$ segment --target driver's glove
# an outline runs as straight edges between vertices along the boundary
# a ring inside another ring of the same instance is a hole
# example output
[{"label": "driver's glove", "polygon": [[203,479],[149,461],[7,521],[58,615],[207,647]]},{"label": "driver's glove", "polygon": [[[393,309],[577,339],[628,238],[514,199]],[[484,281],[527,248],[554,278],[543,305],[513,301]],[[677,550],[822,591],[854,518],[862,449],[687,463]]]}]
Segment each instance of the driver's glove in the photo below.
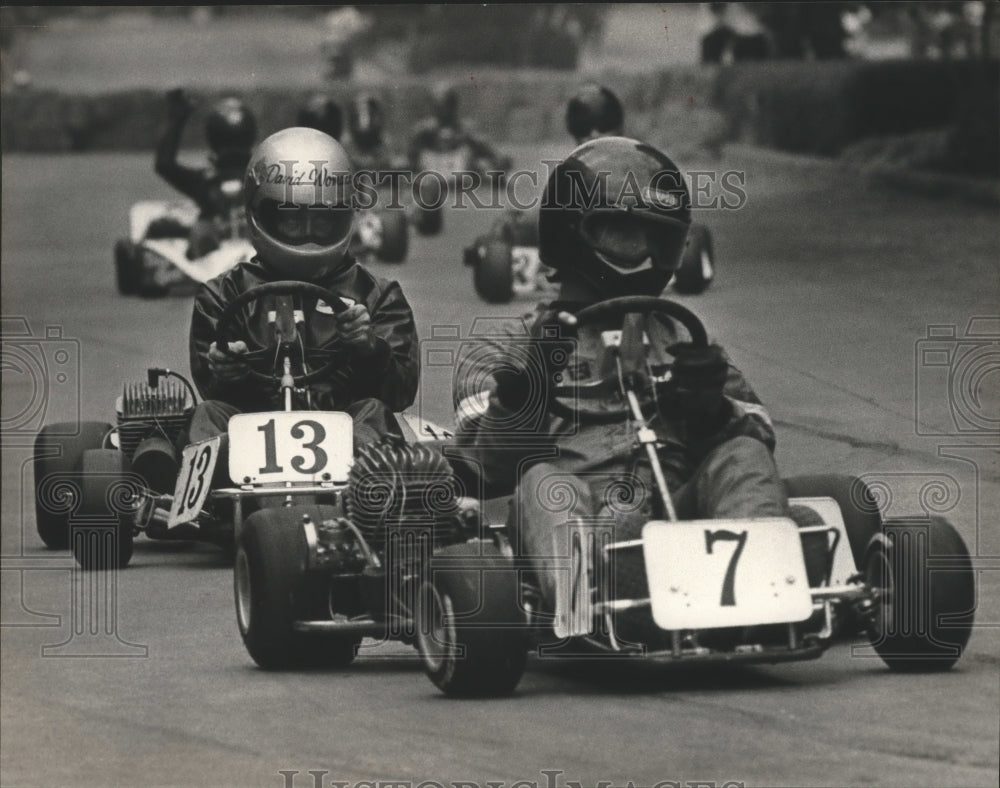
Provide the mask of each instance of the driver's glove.
[{"label": "driver's glove", "polygon": [[671,377],[660,389],[658,394],[665,417],[685,420],[696,432],[711,431],[719,427],[728,415],[729,407],[723,393],[728,373],[728,361],[722,348],[717,345],[700,347],[688,342],[673,344],[667,349],[674,358],[671,370]]},{"label": "driver's glove", "polygon": [[568,312],[551,310],[542,314],[531,327],[531,340],[527,346],[528,357],[521,362],[518,369],[505,368],[497,371],[494,376],[497,383],[497,397],[506,408],[519,412],[534,401],[541,405],[550,401],[554,387],[561,381],[561,374],[568,364],[576,346],[576,317]]},{"label": "driver's glove", "polygon": [[371,316],[366,306],[362,304],[354,304],[335,315],[340,337],[349,350],[357,356],[362,358],[374,355],[377,349],[376,336],[373,331]]},{"label": "driver's glove", "polygon": [[[245,363],[224,354],[218,348],[216,342],[212,342],[208,351],[208,363],[211,374],[221,382],[238,382],[247,376],[249,369]],[[228,345],[231,352],[241,355],[248,353],[248,346],[244,341],[240,340],[235,342],[229,342]]]}]

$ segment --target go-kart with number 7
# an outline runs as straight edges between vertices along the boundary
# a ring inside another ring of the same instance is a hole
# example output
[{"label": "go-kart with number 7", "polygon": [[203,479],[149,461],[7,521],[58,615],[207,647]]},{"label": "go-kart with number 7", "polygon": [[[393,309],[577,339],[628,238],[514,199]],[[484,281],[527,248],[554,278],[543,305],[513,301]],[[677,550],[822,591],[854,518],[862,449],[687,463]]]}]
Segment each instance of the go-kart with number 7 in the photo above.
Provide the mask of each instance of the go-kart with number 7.
[{"label": "go-kart with number 7", "polygon": [[[521,541],[507,524],[492,526],[483,542],[444,547],[433,556],[417,597],[417,642],[427,676],[448,696],[501,695],[514,691],[523,673],[529,648],[542,658],[639,659],[669,663],[773,663],[819,658],[837,637],[865,633],[873,650],[893,671],[947,670],[958,660],[969,638],[976,604],[973,569],[967,548],[955,528],[942,517],[881,519],[875,496],[860,480],[845,476],[801,476],[784,479],[789,499],[788,517],[678,521],[657,451],[658,439],[639,403],[656,375],[668,380],[669,371],[654,370],[647,356],[644,373],[619,373],[618,388],[625,412],[588,409],[586,396],[574,397],[574,384],[558,385],[549,410],[575,424],[629,421],[634,429],[636,450],[650,466],[661,515],[645,523],[636,538],[618,539],[613,524],[599,518],[568,520],[559,539],[554,532],[551,553],[557,560],[554,606],[544,600],[535,564],[517,551]],[[578,329],[635,314],[679,321],[697,346],[707,346],[707,332],[695,315],[678,303],[658,298],[633,296],[597,303],[576,313]],[[620,330],[601,334],[612,368],[643,367],[625,354]],[[509,521],[517,524],[525,513],[514,511]]]}]

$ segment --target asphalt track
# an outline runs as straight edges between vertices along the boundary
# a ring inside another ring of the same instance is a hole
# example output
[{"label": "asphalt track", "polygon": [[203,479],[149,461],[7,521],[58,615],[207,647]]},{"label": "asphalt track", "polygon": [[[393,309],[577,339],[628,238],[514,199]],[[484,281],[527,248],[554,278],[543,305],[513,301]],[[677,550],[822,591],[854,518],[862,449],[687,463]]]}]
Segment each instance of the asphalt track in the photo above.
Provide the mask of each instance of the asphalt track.
[{"label": "asphalt track", "polygon": [[[484,702],[449,702],[427,681],[408,648],[373,644],[344,672],[273,674],[256,670],[239,640],[233,610],[230,567],[212,547],[138,542],[134,560],[110,592],[81,586],[67,556],[44,551],[35,533],[30,468],[32,423],[5,430],[3,448],[2,785],[296,785],[329,785],[368,780],[566,783],[650,786],[660,782],[732,781],[756,785],[997,785],[1000,705],[998,437],[949,425],[962,414],[996,419],[999,366],[995,354],[1000,244],[996,211],[858,186],[828,167],[769,165],[726,160],[713,166],[746,170],[747,203],[741,210],[705,211],[701,217],[715,232],[720,277],[708,294],[686,299],[753,382],[779,424],[779,463],[785,473],[850,472],[880,483],[892,512],[944,511],[964,535],[980,566],[978,627],[958,668],[939,676],[892,675],[863,648],[838,645],[816,662],[753,668],[576,670],[535,660],[513,698]],[[12,336],[18,324],[5,321],[4,424],[43,397],[46,421],[109,418],[122,381],[141,380],[150,364],[185,370],[189,299],[123,300],[113,290],[111,249],[131,201],[170,193],[153,177],[148,156],[95,155],[74,157],[3,157],[3,318],[26,317],[35,339]],[[449,341],[434,326],[455,326],[467,337],[474,318],[516,314],[530,303],[491,308],[476,301],[460,248],[491,221],[489,214],[453,211],[440,238],[412,240],[410,259],[401,267],[375,266],[379,273],[398,277],[413,306],[427,351]],[[944,340],[943,348],[986,348],[973,392],[954,386],[922,354],[930,325],[956,325],[958,338]],[[428,417],[449,422],[449,370],[426,365],[417,407]],[[54,380],[55,349],[79,349],[80,360],[64,384]],[[42,353],[49,364],[42,380],[10,360]],[[971,317],[993,317],[992,336],[964,337]],[[94,598],[112,598],[113,611],[80,605]]]}]

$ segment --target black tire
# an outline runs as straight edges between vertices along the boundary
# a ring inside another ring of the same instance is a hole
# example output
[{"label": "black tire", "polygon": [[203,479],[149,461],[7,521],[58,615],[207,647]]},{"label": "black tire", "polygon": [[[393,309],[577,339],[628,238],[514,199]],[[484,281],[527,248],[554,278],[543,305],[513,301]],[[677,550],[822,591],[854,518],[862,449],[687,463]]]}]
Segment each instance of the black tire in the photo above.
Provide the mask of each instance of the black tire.
[{"label": "black tire", "polygon": [[80,465],[84,451],[101,447],[104,437],[111,429],[111,424],[96,422],[52,424],[44,427],[35,439],[33,464],[36,528],[40,538],[49,549],[67,550],[70,545],[69,518],[78,509],[81,495],[80,484]]},{"label": "black tire", "polygon": [[236,550],[234,580],[234,592],[238,627],[248,652],[258,666],[266,670],[278,670],[315,667],[345,667],[353,661],[361,638],[355,635],[299,632],[293,628],[297,620],[314,617],[321,600],[313,599],[307,577],[308,546],[302,524],[305,513],[315,522],[335,516],[332,507],[294,506],[262,509],[250,515],[245,522]]},{"label": "black tire", "polygon": [[484,252],[475,263],[473,275],[475,291],[487,303],[510,303],[514,294],[513,286],[512,251],[511,245],[502,240],[491,240],[486,243]]},{"label": "black tire", "polygon": [[380,213],[382,233],[382,243],[377,252],[378,258],[384,262],[391,263],[401,263],[406,259],[408,248],[408,225],[405,213],[400,210],[387,210]]},{"label": "black tire", "polygon": [[948,670],[958,661],[971,635],[975,605],[975,575],[966,545],[952,525],[945,518],[931,517],[926,519],[886,520],[883,533],[872,539],[863,567],[865,582],[876,592],[868,636],[875,650],[890,669],[899,672],[930,672]]},{"label": "black tire", "polygon": [[692,224],[689,231],[687,243],[679,269],[675,273],[672,283],[674,291],[683,294],[699,294],[705,291],[714,280],[716,266],[712,236],[707,227],[699,224]]},{"label": "black tire", "polygon": [[122,295],[133,295],[138,292],[140,284],[140,268],[137,260],[133,243],[128,239],[119,239],[116,243],[114,249],[114,259],[116,275],[116,281],[118,292]]},{"label": "black tire", "polygon": [[417,207],[415,211],[415,226],[418,233],[422,236],[432,236],[440,234],[443,228],[444,205],[436,207]]},{"label": "black tire", "polygon": [[430,571],[421,583],[417,601],[417,644],[426,674],[435,685],[450,697],[484,697],[508,695],[514,691],[525,670],[527,655],[527,623],[520,601],[520,585],[518,573],[492,544],[476,542],[449,546],[437,552],[431,560]]},{"label": "black tire", "polygon": [[127,469],[125,456],[117,449],[88,449],[83,452],[80,464],[80,483],[81,495],[79,507],[80,522],[73,524],[72,549],[77,562],[84,570],[104,570],[126,567],[131,560],[134,545],[133,524],[128,512],[128,503],[135,500],[141,489],[137,481],[125,478]]},{"label": "black tire", "polygon": [[147,269],[145,260],[145,256],[154,253],[146,249],[138,247],[135,254],[135,260],[137,283],[136,292],[142,299],[156,299],[165,297],[168,293],[168,288],[156,283]]}]

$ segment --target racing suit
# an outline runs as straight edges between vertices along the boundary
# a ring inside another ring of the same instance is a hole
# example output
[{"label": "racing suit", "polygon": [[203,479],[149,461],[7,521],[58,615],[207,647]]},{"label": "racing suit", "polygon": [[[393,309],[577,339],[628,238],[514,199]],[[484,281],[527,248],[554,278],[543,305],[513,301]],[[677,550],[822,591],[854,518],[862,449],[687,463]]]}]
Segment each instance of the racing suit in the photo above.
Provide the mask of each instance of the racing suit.
[{"label": "racing suit", "polygon": [[[176,160],[185,121],[179,118],[172,121],[157,146],[154,165],[156,173],[172,186],[197,204],[200,215],[189,233],[188,259],[198,259],[218,248],[223,229],[220,225],[228,218],[233,198],[224,195],[222,184],[227,181],[235,181],[241,184],[246,166],[246,157],[231,162],[220,160],[208,168],[192,168],[181,164]],[[242,197],[238,203],[242,209]]]},{"label": "racing suit", "polygon": [[[498,397],[496,370],[524,368],[531,326],[552,310],[576,312],[585,304],[558,302],[540,306],[535,316],[503,326],[494,336],[462,349],[455,377],[457,463],[466,474],[474,467],[491,496],[516,491],[509,526],[518,554],[532,558],[544,602],[554,607],[556,574],[569,555],[567,522],[576,517],[611,529],[613,542],[637,538],[645,522],[663,515],[646,453],[638,446],[627,403],[620,394],[618,368],[603,346],[601,330],[620,329],[622,325],[582,326],[562,380],[576,396],[557,397],[562,403],[595,414],[621,413],[620,418],[598,422],[583,415],[573,419],[550,413],[544,385],[534,387],[535,394],[519,412],[512,412]],[[730,361],[723,391],[725,406],[713,422],[698,424],[674,417],[657,400],[655,385],[639,396],[645,418],[658,437],[657,452],[678,518],[683,519],[785,516],[788,500],[773,459],[775,437],[769,416],[742,374]],[[636,346],[644,330],[649,339],[649,376],[664,376],[669,358],[663,348],[685,339],[668,319],[628,317],[622,341],[623,359],[628,345]]]},{"label": "racing suit", "polygon": [[[375,353],[362,359],[353,359],[345,352],[344,359],[327,380],[309,385],[308,399],[296,392],[292,407],[319,410],[341,410],[353,415],[355,448],[377,440],[387,434],[403,435],[392,412],[405,409],[415,400],[419,375],[418,341],[412,312],[398,284],[374,276],[350,257],[346,268],[315,283],[338,294],[346,304],[361,303],[367,307],[375,340]],[[226,433],[229,417],[240,412],[284,410],[283,397],[277,386],[255,385],[252,380],[222,381],[211,374],[208,358],[209,347],[216,338],[216,327],[226,305],[245,290],[281,278],[255,257],[203,285],[195,297],[190,333],[190,360],[192,377],[204,400],[196,407],[189,429],[189,443]],[[268,306],[266,298],[250,304],[233,322],[229,341],[243,340],[251,351],[273,345],[274,327],[268,323]],[[336,348],[338,334],[333,309],[313,297],[300,304],[306,316],[301,338],[305,348]],[[313,368],[324,362],[312,362]]]}]

